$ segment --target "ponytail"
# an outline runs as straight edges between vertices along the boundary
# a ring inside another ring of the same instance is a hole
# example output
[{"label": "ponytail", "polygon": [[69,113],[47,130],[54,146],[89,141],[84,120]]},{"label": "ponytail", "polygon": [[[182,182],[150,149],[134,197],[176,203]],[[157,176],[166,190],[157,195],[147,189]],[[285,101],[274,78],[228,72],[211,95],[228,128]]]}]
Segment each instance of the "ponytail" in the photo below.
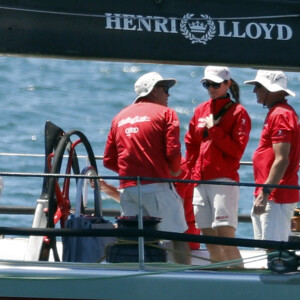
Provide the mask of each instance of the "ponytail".
[{"label": "ponytail", "polygon": [[232,96],[237,104],[241,103],[240,102],[240,90],[239,86],[236,81],[234,81],[231,77],[230,81],[231,79],[231,84],[229,89],[230,91],[231,96]]}]

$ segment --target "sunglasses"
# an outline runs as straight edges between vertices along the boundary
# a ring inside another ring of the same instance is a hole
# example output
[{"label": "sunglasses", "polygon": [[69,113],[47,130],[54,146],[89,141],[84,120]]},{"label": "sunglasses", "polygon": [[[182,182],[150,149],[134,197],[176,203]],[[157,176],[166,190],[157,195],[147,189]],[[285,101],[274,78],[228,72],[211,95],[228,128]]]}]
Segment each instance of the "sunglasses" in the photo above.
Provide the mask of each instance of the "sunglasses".
[{"label": "sunglasses", "polygon": [[159,87],[163,88],[164,91],[167,95],[169,92],[169,87],[163,86],[156,85],[158,86],[156,87]]},{"label": "sunglasses", "polygon": [[218,83],[214,82],[205,81],[202,83],[204,88],[207,89],[209,89],[211,87],[215,89],[219,89],[222,83]]},{"label": "sunglasses", "polygon": [[255,88],[258,89],[262,87],[263,86],[259,83],[255,83]]}]

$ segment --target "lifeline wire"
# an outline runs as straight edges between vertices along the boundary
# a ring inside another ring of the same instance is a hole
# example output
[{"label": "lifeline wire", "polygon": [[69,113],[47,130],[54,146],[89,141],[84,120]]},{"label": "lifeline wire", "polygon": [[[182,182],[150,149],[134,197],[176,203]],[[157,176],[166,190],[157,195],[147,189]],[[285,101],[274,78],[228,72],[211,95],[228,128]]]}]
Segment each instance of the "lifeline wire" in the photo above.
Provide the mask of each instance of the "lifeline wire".
[{"label": "lifeline wire", "polygon": [[41,173],[19,172],[0,172],[0,176],[33,177],[44,177],[67,178],[77,178],[102,179],[121,180],[119,179],[126,180],[138,180],[145,182],[154,182],[152,181],[161,182],[171,182],[190,183],[199,184],[222,185],[242,186],[251,187],[264,187],[273,188],[292,189],[296,189],[300,190],[300,186],[285,185],[265,184],[261,184],[241,182],[228,182],[208,180],[191,180],[160,178],[145,177],[129,176],[95,176],[76,174],[71,174],[49,173]]}]

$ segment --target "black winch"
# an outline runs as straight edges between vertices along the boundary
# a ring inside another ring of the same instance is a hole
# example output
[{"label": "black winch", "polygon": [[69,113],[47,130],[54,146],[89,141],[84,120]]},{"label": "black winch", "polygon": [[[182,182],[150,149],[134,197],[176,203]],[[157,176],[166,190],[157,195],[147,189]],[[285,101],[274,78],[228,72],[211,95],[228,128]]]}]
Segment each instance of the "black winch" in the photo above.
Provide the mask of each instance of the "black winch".
[{"label": "black winch", "polygon": [[[106,261],[112,263],[135,262],[139,262],[138,237],[118,237],[116,242],[112,245],[108,246],[106,250]],[[159,242],[157,239],[149,238],[145,238],[144,255],[145,262],[167,262],[167,257],[166,250],[161,248],[156,248],[159,246]],[[138,216],[122,216],[117,218],[117,222],[118,228],[123,229],[138,229]],[[150,217],[143,217],[143,228],[151,230],[157,230],[157,225],[160,221],[160,218]]]}]

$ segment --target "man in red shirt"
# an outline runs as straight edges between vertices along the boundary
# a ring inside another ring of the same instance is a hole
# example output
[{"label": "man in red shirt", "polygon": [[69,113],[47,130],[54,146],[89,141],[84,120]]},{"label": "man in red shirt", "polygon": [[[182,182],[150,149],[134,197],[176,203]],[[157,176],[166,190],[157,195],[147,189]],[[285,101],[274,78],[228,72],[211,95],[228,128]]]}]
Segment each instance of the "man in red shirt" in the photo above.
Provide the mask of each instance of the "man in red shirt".
[{"label": "man in red shirt", "polygon": [[[287,79],[284,73],[280,71],[276,71],[258,70],[255,80],[245,81],[246,84],[254,85],[254,94],[256,92],[257,102],[268,108],[269,111],[264,122],[259,145],[253,156],[253,165],[255,182],[259,184],[298,186],[298,173],[300,154],[300,137],[298,116],[292,107],[287,103],[286,96],[290,95],[294,97],[296,94],[287,88]],[[254,195],[255,197],[252,213],[252,217],[255,239],[262,239],[283,241],[287,241],[290,233],[291,217],[299,199],[299,189],[293,189],[256,187]]]},{"label": "man in red shirt", "polygon": [[[169,89],[176,83],[176,79],[164,79],[159,73],[151,72],[140,77],[135,84],[135,90],[137,97],[132,105],[125,108],[113,119],[105,149],[103,162],[104,166],[116,172],[121,176],[132,177],[138,176],[152,178],[152,181],[143,181],[139,188],[135,179],[120,179],[121,199],[121,206],[124,215],[131,216],[137,215],[139,211],[139,196],[141,194],[143,215],[161,218],[158,229],[164,231],[185,232],[187,228],[182,201],[174,189],[173,185],[168,182],[164,183],[156,180],[156,178],[169,178],[180,175],[181,151],[179,125],[179,120],[175,111],[168,106]],[[188,243],[174,241],[173,246],[177,250],[189,253]],[[190,263],[190,258],[185,255],[181,255],[175,252],[174,257],[177,263]]]}]

